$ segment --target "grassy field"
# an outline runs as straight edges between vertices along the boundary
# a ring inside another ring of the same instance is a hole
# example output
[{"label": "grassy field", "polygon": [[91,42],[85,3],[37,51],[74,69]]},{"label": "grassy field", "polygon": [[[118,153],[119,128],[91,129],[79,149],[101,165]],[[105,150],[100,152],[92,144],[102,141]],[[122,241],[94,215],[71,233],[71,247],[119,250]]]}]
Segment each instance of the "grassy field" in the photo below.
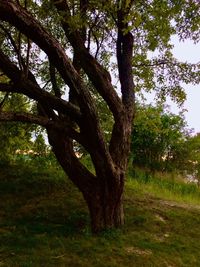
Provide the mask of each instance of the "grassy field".
[{"label": "grassy field", "polygon": [[200,267],[200,192],[196,186],[181,183],[164,179],[134,179],[129,176],[127,180],[124,200],[125,206],[126,224],[122,229],[103,232],[97,236],[91,236],[88,213],[84,202],[80,194],[59,170],[49,171],[36,171],[35,169],[14,167],[5,169],[5,166],[0,172],[0,266],[11,267],[74,267],[115,267],[125,267],[130,266],[143,267]]}]

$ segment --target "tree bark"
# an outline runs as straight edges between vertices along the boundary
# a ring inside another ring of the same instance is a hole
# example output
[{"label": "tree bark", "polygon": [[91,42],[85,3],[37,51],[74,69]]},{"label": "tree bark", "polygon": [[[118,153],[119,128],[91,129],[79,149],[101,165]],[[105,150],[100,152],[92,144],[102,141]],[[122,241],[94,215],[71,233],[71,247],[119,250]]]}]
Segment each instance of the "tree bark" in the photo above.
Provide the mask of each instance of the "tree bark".
[{"label": "tree bark", "polygon": [[110,205],[110,203],[105,207],[101,206],[101,201],[96,200],[92,200],[93,204],[89,207],[91,222],[91,228],[93,233],[98,233],[104,230],[112,229],[113,227],[117,228],[123,225],[124,223],[124,219],[123,204],[121,203],[117,206]]},{"label": "tree bark", "polygon": [[[124,185],[125,172],[116,166],[112,169],[112,162],[108,163],[108,159],[105,159],[103,155],[96,155],[100,164],[95,163],[96,175],[94,175],[80,163],[75,154],[73,148],[73,144],[72,140],[66,137],[63,131],[61,132],[51,127],[47,128],[49,141],[53,149],[53,151],[58,161],[70,179],[79,189],[83,195],[88,207],[90,215],[92,232],[97,233],[103,230],[114,227],[119,227],[124,224],[124,219],[123,206],[122,202]],[[98,154],[97,150],[95,154]]]},{"label": "tree bark", "polygon": [[[101,192],[94,192],[94,194],[91,198],[87,199],[86,200],[89,209],[91,221],[91,228],[93,233],[97,233],[108,229],[121,227],[124,223],[124,218],[123,201],[122,203],[123,196],[122,191],[123,193],[123,186],[122,184],[118,190],[113,190],[112,188],[112,192],[107,188],[105,186],[101,188]],[[114,186],[112,187],[115,187],[115,183]]]}]

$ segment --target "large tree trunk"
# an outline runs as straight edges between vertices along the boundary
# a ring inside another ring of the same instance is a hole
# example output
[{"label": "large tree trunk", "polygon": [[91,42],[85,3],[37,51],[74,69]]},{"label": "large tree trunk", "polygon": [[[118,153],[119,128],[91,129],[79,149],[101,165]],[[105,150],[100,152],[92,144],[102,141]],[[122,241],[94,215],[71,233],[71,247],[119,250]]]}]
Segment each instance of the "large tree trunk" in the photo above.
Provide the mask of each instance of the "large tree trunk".
[{"label": "large tree trunk", "polygon": [[122,199],[122,194],[120,197],[119,193],[116,193],[116,197],[120,198],[119,199],[116,204],[110,197],[106,198],[105,196],[97,195],[92,198],[89,200],[87,200],[87,202],[90,214],[91,222],[91,228],[93,233],[97,233],[103,230],[111,229],[111,228],[115,227],[119,227],[123,225],[124,223],[124,215]]},{"label": "large tree trunk", "polygon": [[92,232],[97,233],[103,230],[115,227],[119,227],[124,224],[124,218],[122,198],[123,198],[124,180],[125,176],[124,171],[116,166],[113,168],[108,169],[109,163],[102,157],[101,159],[97,157],[98,162],[94,162],[96,172],[96,176],[94,175],[80,163],[75,154],[73,148],[73,142],[64,135],[63,132],[59,132],[52,129],[48,129],[48,137],[54,153],[58,161],[70,179],[79,189],[83,195],[88,207],[90,215]]},{"label": "large tree trunk", "polygon": [[[85,197],[90,213],[91,223],[92,232],[97,233],[103,230],[122,226],[124,222],[123,197],[124,179],[119,183],[117,182],[119,177],[115,177],[115,181],[109,185],[103,184],[98,187],[98,192],[94,191],[93,194]],[[109,180],[109,177],[106,178]]]}]

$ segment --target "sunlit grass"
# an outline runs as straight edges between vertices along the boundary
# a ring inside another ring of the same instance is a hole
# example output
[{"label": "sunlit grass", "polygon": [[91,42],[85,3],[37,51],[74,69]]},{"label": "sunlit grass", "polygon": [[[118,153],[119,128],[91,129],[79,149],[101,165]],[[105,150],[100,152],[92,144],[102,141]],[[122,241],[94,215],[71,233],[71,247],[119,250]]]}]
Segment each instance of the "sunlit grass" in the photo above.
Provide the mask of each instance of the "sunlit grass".
[{"label": "sunlit grass", "polygon": [[143,173],[139,173],[134,177],[129,174],[127,178],[127,187],[132,188],[141,193],[145,194],[149,194],[155,197],[162,198],[162,199],[171,200],[179,202],[184,203],[195,205],[200,205],[200,190],[196,184],[192,183],[187,183],[182,179],[174,177],[174,176],[158,174],[154,176],[147,176]]}]

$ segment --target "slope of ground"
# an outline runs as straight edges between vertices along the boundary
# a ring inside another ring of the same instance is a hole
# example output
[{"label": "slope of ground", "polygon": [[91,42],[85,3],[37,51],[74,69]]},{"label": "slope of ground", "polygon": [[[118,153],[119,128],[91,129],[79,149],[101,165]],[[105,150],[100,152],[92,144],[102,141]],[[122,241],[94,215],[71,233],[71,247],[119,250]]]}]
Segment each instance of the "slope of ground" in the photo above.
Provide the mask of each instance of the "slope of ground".
[{"label": "slope of ground", "polygon": [[125,196],[125,206],[126,224],[122,229],[107,231],[97,236],[92,236],[89,229],[89,219],[83,199],[77,190],[57,171],[53,172],[39,172],[30,168],[20,169],[16,167],[0,171],[0,266],[11,267],[62,267],[66,266],[102,267],[123,267],[127,266],[146,267],[196,267],[200,266],[200,211],[197,197],[195,205],[174,201],[168,199],[166,195],[164,199],[152,192],[141,190],[135,182],[127,181]]}]

